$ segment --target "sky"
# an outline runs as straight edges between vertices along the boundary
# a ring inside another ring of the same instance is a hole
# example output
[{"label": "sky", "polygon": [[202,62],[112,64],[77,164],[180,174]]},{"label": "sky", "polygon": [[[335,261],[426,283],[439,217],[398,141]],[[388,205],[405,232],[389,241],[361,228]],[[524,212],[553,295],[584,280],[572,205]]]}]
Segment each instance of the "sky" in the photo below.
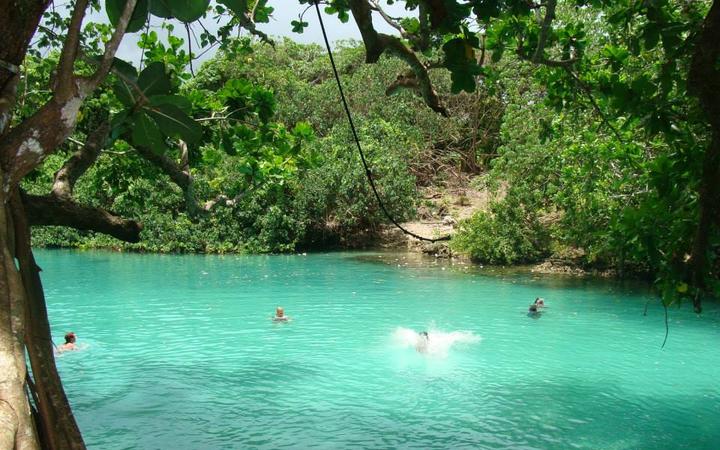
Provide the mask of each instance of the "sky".
[{"label": "sky", "polygon": [[[322,34],[314,7],[310,9],[304,14],[303,20],[310,24],[302,34],[292,32],[291,21],[298,19],[298,15],[304,11],[308,5],[302,5],[296,0],[269,0],[268,5],[273,7],[274,11],[268,24],[257,24],[258,29],[273,37],[288,37],[298,42],[323,44]],[[334,16],[323,14],[323,19],[331,42],[349,39],[362,40],[356,25],[352,19],[347,23],[343,24]],[[140,33],[133,33],[125,36],[117,55],[119,58],[138,63],[140,57],[140,52],[136,44]],[[373,18],[375,26],[378,31],[390,34],[398,34],[377,15]],[[407,15],[402,6],[396,4],[384,9],[393,16]],[[211,18],[204,18],[203,23],[211,32],[218,28]],[[90,19],[107,21],[105,12],[91,14]],[[159,25],[162,20],[154,17],[151,26]],[[210,58],[215,53],[211,50],[200,61]]]}]

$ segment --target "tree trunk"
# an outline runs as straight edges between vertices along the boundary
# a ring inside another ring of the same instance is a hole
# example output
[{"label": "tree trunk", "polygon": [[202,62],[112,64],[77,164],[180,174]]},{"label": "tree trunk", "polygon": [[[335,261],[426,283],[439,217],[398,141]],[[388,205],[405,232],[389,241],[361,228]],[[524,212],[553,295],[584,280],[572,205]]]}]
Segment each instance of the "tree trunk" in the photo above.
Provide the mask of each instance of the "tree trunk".
[{"label": "tree trunk", "polygon": [[14,232],[11,213],[5,193],[0,191],[0,218],[0,448],[20,450],[40,448],[34,426],[30,407],[25,389],[27,370],[25,363],[24,341],[25,329],[25,292],[13,257],[14,245]]},{"label": "tree trunk", "polygon": [[[695,45],[688,78],[688,87],[690,92],[697,97],[711,127],[712,137],[703,159],[703,170],[699,190],[699,200],[700,212],[689,263],[689,282],[701,289],[705,289],[708,267],[710,237],[717,228],[717,218],[720,207],[720,187],[717,182],[720,177],[720,69],[717,62],[720,57],[720,1],[715,0],[704,21]],[[696,296],[694,303],[696,312],[701,312],[700,296]]]},{"label": "tree trunk", "polygon": [[0,137],[9,123],[12,110],[14,106],[14,97],[16,85],[19,78],[19,67],[24,60],[29,43],[38,26],[43,13],[50,4],[50,0],[0,0],[0,28],[1,32],[0,38]]},{"label": "tree trunk", "polygon": [[42,435],[45,439],[44,447],[51,449],[85,449],[83,439],[76,423],[62,385],[55,363],[50,328],[42,285],[39,274],[40,270],[35,261],[31,249],[30,228],[23,209],[23,202],[17,190],[11,201],[15,228],[16,254],[25,291],[27,332],[25,338],[27,350],[33,373],[35,391]]}]

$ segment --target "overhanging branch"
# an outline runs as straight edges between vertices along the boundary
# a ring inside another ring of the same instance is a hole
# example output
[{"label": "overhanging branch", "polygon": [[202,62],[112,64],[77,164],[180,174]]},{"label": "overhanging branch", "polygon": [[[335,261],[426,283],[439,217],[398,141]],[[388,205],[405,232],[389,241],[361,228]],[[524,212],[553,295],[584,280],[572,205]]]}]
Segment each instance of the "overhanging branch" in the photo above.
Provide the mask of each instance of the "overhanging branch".
[{"label": "overhanging branch", "polygon": [[78,204],[70,199],[58,197],[52,194],[43,196],[33,195],[22,193],[22,198],[29,224],[33,226],[66,226],[80,230],[93,231],[109,235],[126,242],[133,243],[139,242],[142,224],[136,221],[124,219],[103,209]]},{"label": "overhanging branch", "polygon": [[420,92],[425,102],[430,108],[444,116],[448,115],[446,108],[442,105],[439,97],[433,87],[426,68],[414,52],[403,43],[398,37],[380,33],[375,30],[372,23],[372,8],[368,0],[350,0],[351,11],[360,31],[366,51],[366,63],[376,63],[381,55],[385,50],[407,63],[415,74]]},{"label": "overhanging branch", "polygon": [[188,158],[188,149],[186,143],[180,140],[181,158],[181,163],[180,165],[167,156],[157,153],[147,147],[137,146],[135,147],[142,156],[162,170],[183,192],[187,211],[190,216],[196,216],[201,210],[197,203],[194,191],[194,181],[189,169]]}]

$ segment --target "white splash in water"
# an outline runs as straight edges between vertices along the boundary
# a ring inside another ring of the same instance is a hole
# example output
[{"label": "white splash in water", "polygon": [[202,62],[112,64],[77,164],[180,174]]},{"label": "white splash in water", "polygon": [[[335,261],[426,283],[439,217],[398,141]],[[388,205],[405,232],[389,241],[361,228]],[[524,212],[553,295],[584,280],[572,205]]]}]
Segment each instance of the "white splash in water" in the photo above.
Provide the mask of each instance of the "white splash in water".
[{"label": "white splash in water", "polygon": [[393,334],[393,340],[397,345],[407,348],[414,348],[417,352],[430,355],[436,355],[443,356],[447,354],[451,347],[457,344],[470,344],[479,342],[482,338],[469,331],[458,331],[446,332],[433,328],[427,330],[427,339],[414,330],[402,327],[398,327]]}]

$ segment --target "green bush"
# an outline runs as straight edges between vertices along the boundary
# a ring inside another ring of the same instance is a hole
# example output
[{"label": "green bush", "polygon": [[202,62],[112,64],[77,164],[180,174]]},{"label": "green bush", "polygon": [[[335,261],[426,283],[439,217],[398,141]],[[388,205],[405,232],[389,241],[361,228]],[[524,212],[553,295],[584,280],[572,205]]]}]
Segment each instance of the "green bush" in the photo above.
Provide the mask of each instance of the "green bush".
[{"label": "green bush", "polygon": [[451,247],[456,251],[468,254],[473,261],[490,264],[510,264],[536,262],[549,254],[550,239],[547,229],[540,224],[536,217],[517,204],[509,205],[507,201],[501,201],[493,205],[491,213],[482,211],[475,214],[470,218],[460,223],[458,231],[451,242]]}]

